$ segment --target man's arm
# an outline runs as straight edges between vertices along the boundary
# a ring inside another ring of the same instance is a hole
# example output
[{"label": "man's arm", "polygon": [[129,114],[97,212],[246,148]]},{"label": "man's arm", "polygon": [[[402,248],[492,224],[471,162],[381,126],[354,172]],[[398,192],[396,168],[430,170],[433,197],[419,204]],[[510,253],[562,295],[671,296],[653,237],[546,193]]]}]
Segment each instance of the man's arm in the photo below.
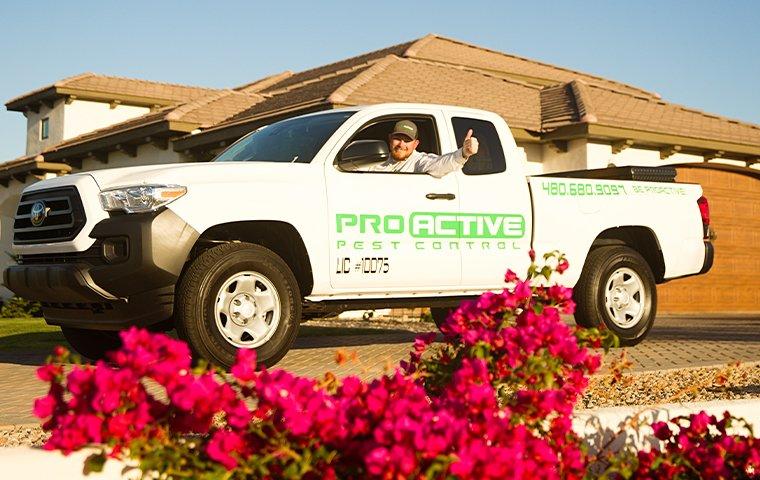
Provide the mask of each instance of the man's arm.
[{"label": "man's arm", "polygon": [[451,153],[439,156],[434,154],[424,153],[417,162],[415,171],[424,172],[429,174],[437,178],[441,178],[447,174],[462,168],[469,158],[478,152],[478,140],[473,136],[473,130],[469,129],[464,140],[463,147]]},{"label": "man's arm", "polygon": [[467,160],[463,155],[462,148],[453,152],[439,156],[439,155],[428,153],[422,153],[420,159],[416,162],[415,169],[416,172],[423,172],[435,177],[440,178],[463,167]]}]

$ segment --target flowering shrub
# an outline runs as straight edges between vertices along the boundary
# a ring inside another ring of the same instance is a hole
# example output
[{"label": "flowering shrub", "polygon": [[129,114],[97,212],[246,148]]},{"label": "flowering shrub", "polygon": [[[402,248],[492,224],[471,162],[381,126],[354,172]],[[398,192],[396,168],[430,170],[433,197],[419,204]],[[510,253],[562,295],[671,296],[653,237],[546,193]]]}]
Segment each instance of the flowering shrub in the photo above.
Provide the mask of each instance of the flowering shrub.
[{"label": "flowering shrub", "polygon": [[[653,480],[679,478],[689,479],[693,478],[716,479],[760,479],[760,439],[754,437],[751,427],[742,420],[732,417],[727,411],[721,420],[704,412],[700,412],[686,417],[678,417],[666,422],[656,422],[652,424],[654,436],[662,442],[660,450],[648,449],[636,452],[622,452],[612,458],[606,473],[608,477],[616,477]],[[748,435],[730,435],[727,430],[733,427],[739,431],[744,430]]]},{"label": "flowering shrub", "polygon": [[[108,457],[136,459],[144,473],[159,472],[170,477],[216,478],[523,478],[529,475],[549,479],[584,477],[589,460],[571,426],[572,408],[601,359],[586,346],[610,345],[611,335],[565,326],[559,314],[574,312],[570,289],[547,285],[553,274],[568,268],[563,256],[555,252],[544,256],[544,266],[532,263],[525,281],[509,270],[505,276],[508,288],[462,304],[442,326],[445,343],[431,347],[435,334],[418,336],[409,359],[392,373],[367,383],[355,377],[337,378],[330,373],[319,379],[297,377],[286,371],[258,368],[255,351],[241,350],[229,375],[205,365],[192,369],[189,348],[182,342],[134,328],[122,333],[123,346],[106,361],[90,365],[75,365],[65,374],[64,363],[75,360],[64,348],[57,348],[48,364],[38,369],[38,377],[51,384],[48,395],[35,401],[34,411],[51,435],[44,448],[70,452],[89,445],[101,445],[101,452],[88,458],[88,468],[97,471]],[[657,460],[640,457],[639,467],[657,466]],[[622,462],[612,465],[610,471],[623,472]]]}]

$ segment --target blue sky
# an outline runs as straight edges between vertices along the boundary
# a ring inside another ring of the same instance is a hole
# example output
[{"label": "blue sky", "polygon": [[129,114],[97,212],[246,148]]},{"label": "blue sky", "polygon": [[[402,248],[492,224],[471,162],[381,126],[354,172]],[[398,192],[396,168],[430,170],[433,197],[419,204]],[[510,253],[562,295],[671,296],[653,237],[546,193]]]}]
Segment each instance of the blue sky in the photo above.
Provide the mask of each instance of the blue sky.
[{"label": "blue sky", "polygon": [[[268,2],[219,0],[215,2],[164,0],[119,2],[95,1],[60,1],[4,2],[0,5],[0,99],[3,103],[18,95],[84,71],[209,87],[230,87],[288,69],[298,71],[435,33],[494,49],[618,80],[660,93],[666,100],[760,125],[760,1],[642,1],[440,2],[286,1]],[[26,122],[21,113],[0,109],[0,162],[24,155]]]}]

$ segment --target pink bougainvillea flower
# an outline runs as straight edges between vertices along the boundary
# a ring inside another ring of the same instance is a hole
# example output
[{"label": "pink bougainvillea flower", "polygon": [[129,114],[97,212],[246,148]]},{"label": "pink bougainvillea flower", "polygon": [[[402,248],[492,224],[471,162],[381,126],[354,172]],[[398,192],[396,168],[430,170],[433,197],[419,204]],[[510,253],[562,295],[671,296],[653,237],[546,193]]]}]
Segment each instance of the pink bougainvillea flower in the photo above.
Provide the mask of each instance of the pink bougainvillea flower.
[{"label": "pink bougainvillea flower", "polygon": [[256,377],[256,371],[257,355],[255,350],[251,349],[239,349],[237,353],[235,364],[232,366],[231,371],[232,375],[239,381],[245,383],[254,381]]},{"label": "pink bougainvillea flower", "polygon": [[58,405],[59,401],[53,394],[49,394],[44,397],[39,398],[34,401],[33,414],[40,419],[44,419],[51,416],[55,410]]},{"label": "pink bougainvillea flower", "polygon": [[206,447],[206,452],[211,459],[223,465],[226,469],[231,470],[235,468],[238,464],[237,458],[245,449],[245,443],[242,437],[238,434],[222,430],[217,430],[212,436]]}]

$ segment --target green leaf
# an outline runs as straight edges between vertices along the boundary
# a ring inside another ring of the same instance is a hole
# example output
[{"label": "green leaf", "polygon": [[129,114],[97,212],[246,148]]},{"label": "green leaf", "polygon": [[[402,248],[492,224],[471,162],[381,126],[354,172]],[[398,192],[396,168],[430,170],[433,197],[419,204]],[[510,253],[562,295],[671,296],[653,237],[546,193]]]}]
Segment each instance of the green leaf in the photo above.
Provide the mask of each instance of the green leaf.
[{"label": "green leaf", "polygon": [[551,275],[553,271],[551,267],[547,266],[544,266],[541,270],[541,275],[545,277],[547,279],[545,280],[550,280]]},{"label": "green leaf", "polygon": [[83,475],[88,475],[91,473],[99,473],[103,471],[104,465],[107,459],[105,452],[101,450],[100,452],[94,453],[90,455],[85,459],[83,471]]}]

